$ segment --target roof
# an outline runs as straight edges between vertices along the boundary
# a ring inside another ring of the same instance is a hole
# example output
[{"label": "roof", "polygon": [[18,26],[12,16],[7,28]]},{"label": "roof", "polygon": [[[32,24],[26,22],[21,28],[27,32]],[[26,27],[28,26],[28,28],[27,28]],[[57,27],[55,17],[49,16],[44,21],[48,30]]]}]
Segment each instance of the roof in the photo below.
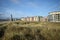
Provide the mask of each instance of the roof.
[{"label": "roof", "polygon": [[53,11],[55,12],[51,12],[48,14],[60,14],[60,11]]}]

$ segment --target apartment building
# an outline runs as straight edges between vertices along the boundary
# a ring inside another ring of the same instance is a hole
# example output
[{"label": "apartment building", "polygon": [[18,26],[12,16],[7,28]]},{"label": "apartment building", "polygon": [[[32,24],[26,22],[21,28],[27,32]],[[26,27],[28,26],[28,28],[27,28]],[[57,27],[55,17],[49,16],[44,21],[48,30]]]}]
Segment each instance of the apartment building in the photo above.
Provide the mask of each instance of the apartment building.
[{"label": "apartment building", "polygon": [[42,16],[35,16],[31,17],[24,17],[20,19],[23,21],[34,22],[39,22],[41,17]]},{"label": "apartment building", "polygon": [[47,22],[48,20],[48,18],[46,17],[40,18],[40,21],[43,22]]},{"label": "apartment building", "polygon": [[50,12],[48,16],[48,21],[53,22],[60,22],[60,11],[56,11],[54,12]]}]

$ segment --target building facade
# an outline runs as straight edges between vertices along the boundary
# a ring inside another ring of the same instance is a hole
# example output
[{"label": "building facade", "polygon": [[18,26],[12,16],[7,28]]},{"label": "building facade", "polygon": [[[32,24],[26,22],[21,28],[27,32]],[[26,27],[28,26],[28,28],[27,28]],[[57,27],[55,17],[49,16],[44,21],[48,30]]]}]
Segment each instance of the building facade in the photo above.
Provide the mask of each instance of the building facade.
[{"label": "building facade", "polygon": [[42,16],[35,16],[31,17],[24,17],[20,19],[23,21],[34,22],[39,22],[41,17]]},{"label": "building facade", "polygon": [[50,12],[48,16],[48,21],[53,22],[60,22],[60,11],[56,12],[58,11],[54,12]]},{"label": "building facade", "polygon": [[44,22],[48,22],[48,18],[46,17],[44,17],[39,19],[41,20],[39,21]]}]

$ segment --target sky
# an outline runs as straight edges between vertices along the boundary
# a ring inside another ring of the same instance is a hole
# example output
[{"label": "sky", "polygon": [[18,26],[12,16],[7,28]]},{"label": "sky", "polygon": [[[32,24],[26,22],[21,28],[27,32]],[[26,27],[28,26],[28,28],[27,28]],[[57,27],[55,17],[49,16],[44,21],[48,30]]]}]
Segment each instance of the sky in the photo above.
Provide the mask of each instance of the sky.
[{"label": "sky", "polygon": [[[11,13],[15,19],[16,18],[17,18],[29,16],[47,16],[49,12],[58,11],[60,11],[60,0],[0,0],[0,16],[8,17],[10,17]],[[2,17],[0,17],[0,18],[1,18]]]}]

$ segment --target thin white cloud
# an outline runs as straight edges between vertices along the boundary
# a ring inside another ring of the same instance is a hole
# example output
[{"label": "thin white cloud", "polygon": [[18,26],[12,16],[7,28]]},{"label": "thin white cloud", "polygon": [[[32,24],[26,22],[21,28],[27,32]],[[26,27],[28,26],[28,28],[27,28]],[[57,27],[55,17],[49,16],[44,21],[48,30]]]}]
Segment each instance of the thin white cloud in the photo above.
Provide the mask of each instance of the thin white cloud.
[{"label": "thin white cloud", "polygon": [[20,1],[21,0],[9,0],[12,2],[18,4]]},{"label": "thin white cloud", "polygon": [[24,12],[12,9],[7,9],[5,12],[9,14],[9,17],[12,13],[13,17],[21,17],[25,15],[25,13]]},{"label": "thin white cloud", "polygon": [[36,3],[30,2],[29,3],[28,1],[27,6],[37,8],[39,7]]},{"label": "thin white cloud", "polygon": [[0,12],[0,16],[3,15],[3,12]]}]

